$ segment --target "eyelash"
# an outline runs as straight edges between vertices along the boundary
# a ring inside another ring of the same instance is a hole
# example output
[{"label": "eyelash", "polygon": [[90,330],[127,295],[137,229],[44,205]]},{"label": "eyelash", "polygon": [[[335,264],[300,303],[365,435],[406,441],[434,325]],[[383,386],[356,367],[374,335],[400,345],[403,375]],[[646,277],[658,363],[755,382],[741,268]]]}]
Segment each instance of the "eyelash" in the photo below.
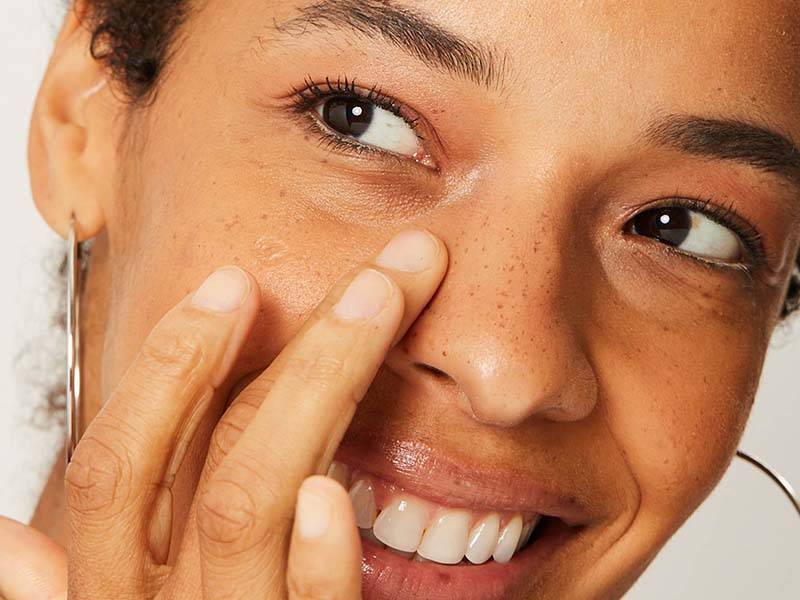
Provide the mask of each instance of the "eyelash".
[{"label": "eyelash", "polygon": [[[735,232],[746,248],[749,259],[747,263],[736,264],[724,263],[692,255],[667,246],[668,250],[692,259],[704,266],[717,270],[727,270],[736,269],[750,276],[767,261],[761,233],[735,210],[731,204],[727,205],[712,202],[710,198],[705,200],[679,196],[675,196],[650,206],[646,210],[671,206],[676,206],[700,212],[709,218]],[[308,117],[309,111],[322,101],[334,97],[348,97],[370,102],[404,119],[415,132],[422,142],[425,138],[419,133],[417,125],[419,119],[407,117],[398,102],[383,93],[377,85],[365,90],[357,87],[354,80],[338,77],[335,82],[326,76],[324,83],[316,83],[309,75],[304,78],[305,87],[301,90],[292,86],[293,96],[292,112],[299,116]],[[320,137],[320,141],[328,148],[366,154],[375,154],[404,162],[405,158],[332,132],[323,126],[316,117],[310,117],[312,131]]]},{"label": "eyelash", "polygon": [[[411,118],[404,114],[401,105],[390,97],[382,93],[380,88],[376,85],[366,90],[356,87],[355,80],[337,78],[335,82],[326,76],[324,83],[316,83],[309,75],[304,78],[305,85],[303,89],[292,88],[293,100],[292,112],[300,116],[307,117],[310,110],[314,108],[319,102],[335,97],[353,98],[374,103],[377,106],[391,112],[406,121],[421,141],[425,139],[420,133],[417,126],[419,119]],[[321,142],[329,148],[352,151],[362,154],[375,154],[394,159],[400,162],[408,159],[376,147],[367,145],[330,131],[322,125],[317,117],[310,117],[313,132],[321,137]]]},{"label": "eyelash", "polygon": [[761,233],[734,209],[732,204],[715,203],[710,199],[699,199],[679,196],[675,196],[648,206],[645,210],[676,206],[699,212],[719,224],[728,228],[738,236],[745,247],[749,260],[745,263],[734,264],[717,261],[693,255],[665,245],[667,249],[676,253],[693,259],[703,265],[714,269],[723,270],[735,269],[741,271],[750,276],[765,264],[768,258],[763,245],[763,237]]}]

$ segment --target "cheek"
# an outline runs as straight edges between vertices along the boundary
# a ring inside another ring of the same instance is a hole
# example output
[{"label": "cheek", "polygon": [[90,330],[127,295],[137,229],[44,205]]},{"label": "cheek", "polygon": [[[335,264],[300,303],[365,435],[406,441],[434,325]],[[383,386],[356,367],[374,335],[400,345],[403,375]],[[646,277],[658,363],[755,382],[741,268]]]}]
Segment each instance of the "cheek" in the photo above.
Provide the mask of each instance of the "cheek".
[{"label": "cheek", "polygon": [[[112,248],[112,292],[104,362],[104,399],[111,392],[145,338],[163,314],[194,289],[217,267],[233,263],[253,273],[261,289],[261,308],[256,325],[231,376],[232,380],[254,369],[264,368],[279,352],[337,279],[372,254],[384,238],[384,233],[341,222],[296,196],[297,180],[278,169],[249,173],[246,166],[195,157],[170,158],[170,153],[150,150],[144,159],[153,164],[162,163],[162,169],[147,169],[156,176],[142,179],[129,187],[138,191],[123,202],[137,207],[135,219],[117,220],[116,229],[127,229],[126,243]],[[203,162],[216,165],[215,169],[194,167]]]},{"label": "cheek", "polygon": [[605,319],[595,352],[606,376],[601,404],[612,435],[623,452],[640,492],[641,502],[637,518],[655,519],[665,531],[670,533],[680,525],[708,494],[724,473],[736,448],[748,416],[762,367],[767,335],[759,326],[749,327],[743,320],[737,328],[717,319],[686,319],[668,324],[630,312],[606,310],[605,315],[619,315],[617,320]]}]

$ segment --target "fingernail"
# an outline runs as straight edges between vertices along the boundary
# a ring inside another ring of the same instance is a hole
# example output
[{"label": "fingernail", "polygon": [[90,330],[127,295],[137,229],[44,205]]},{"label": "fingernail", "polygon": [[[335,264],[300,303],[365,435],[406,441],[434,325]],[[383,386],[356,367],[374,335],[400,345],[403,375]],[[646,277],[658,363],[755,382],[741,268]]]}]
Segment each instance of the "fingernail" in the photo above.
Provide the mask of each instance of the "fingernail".
[{"label": "fingernail", "polygon": [[191,304],[195,307],[219,313],[227,313],[235,311],[241,306],[249,291],[250,281],[244,272],[238,267],[230,266],[218,269],[208,277],[192,297]]},{"label": "fingernail", "polygon": [[322,537],[329,528],[332,516],[332,505],[330,501],[321,490],[317,489],[313,479],[304,481],[299,491],[296,512],[298,531],[301,537],[311,539]]},{"label": "fingernail", "polygon": [[333,311],[336,316],[345,320],[369,319],[380,313],[387,303],[392,293],[392,287],[385,275],[373,269],[365,269],[353,279],[335,307]]},{"label": "fingernail", "polygon": [[377,265],[396,270],[410,272],[421,272],[433,266],[438,252],[438,246],[436,240],[427,231],[416,229],[408,229],[400,232],[385,246],[375,261]]}]

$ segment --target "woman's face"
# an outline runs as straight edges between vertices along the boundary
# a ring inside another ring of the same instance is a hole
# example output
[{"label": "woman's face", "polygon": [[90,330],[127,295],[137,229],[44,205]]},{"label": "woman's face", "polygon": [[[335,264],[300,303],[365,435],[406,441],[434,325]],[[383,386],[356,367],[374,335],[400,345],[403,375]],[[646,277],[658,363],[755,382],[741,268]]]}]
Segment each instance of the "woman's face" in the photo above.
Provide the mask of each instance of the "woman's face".
[{"label": "woman's face", "polygon": [[[370,593],[403,588],[423,577],[431,595],[502,590],[507,598],[599,597],[623,592],[716,484],[732,457],[752,403],[768,339],[779,314],[800,231],[799,162],[777,134],[800,138],[797,7],[788,1],[541,2],[328,0],[313,6],[294,0],[210,0],[189,16],[152,105],[124,117],[117,156],[108,160],[116,194],[104,200],[105,234],[95,247],[95,287],[111,290],[102,307],[101,397],[107,397],[156,320],[216,266],[234,262],[251,271],[261,284],[263,309],[227,390],[266,367],[339,275],[372,254],[399,228],[424,225],[443,239],[450,251],[449,271],[438,293],[378,374],[340,450],[339,460],[442,506],[534,512],[551,496],[575,526],[560,543],[519,555],[506,565],[439,569],[419,563],[393,571],[382,553],[366,568]],[[199,460],[187,467],[186,482],[192,482]]]}]

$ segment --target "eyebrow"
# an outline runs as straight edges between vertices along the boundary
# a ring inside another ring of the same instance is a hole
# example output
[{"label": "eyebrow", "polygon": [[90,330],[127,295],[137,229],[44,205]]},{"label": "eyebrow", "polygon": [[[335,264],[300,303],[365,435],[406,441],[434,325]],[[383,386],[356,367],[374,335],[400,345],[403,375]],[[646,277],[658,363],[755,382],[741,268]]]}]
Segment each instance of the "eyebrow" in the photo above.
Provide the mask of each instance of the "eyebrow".
[{"label": "eyebrow", "polygon": [[495,50],[468,40],[406,7],[400,7],[390,1],[370,0],[322,0],[299,9],[300,14],[280,24],[276,22],[273,27],[280,33],[296,37],[304,34],[310,30],[347,29],[370,38],[379,36],[388,42],[432,67],[489,88],[502,84],[507,66],[506,57]]},{"label": "eyebrow", "polygon": [[737,119],[725,119],[705,118],[692,115],[679,115],[673,114],[652,121],[645,132],[644,138],[652,143],[671,147],[688,153],[720,160],[734,161],[768,173],[777,174],[800,188],[800,152],[788,137],[770,129]]}]

